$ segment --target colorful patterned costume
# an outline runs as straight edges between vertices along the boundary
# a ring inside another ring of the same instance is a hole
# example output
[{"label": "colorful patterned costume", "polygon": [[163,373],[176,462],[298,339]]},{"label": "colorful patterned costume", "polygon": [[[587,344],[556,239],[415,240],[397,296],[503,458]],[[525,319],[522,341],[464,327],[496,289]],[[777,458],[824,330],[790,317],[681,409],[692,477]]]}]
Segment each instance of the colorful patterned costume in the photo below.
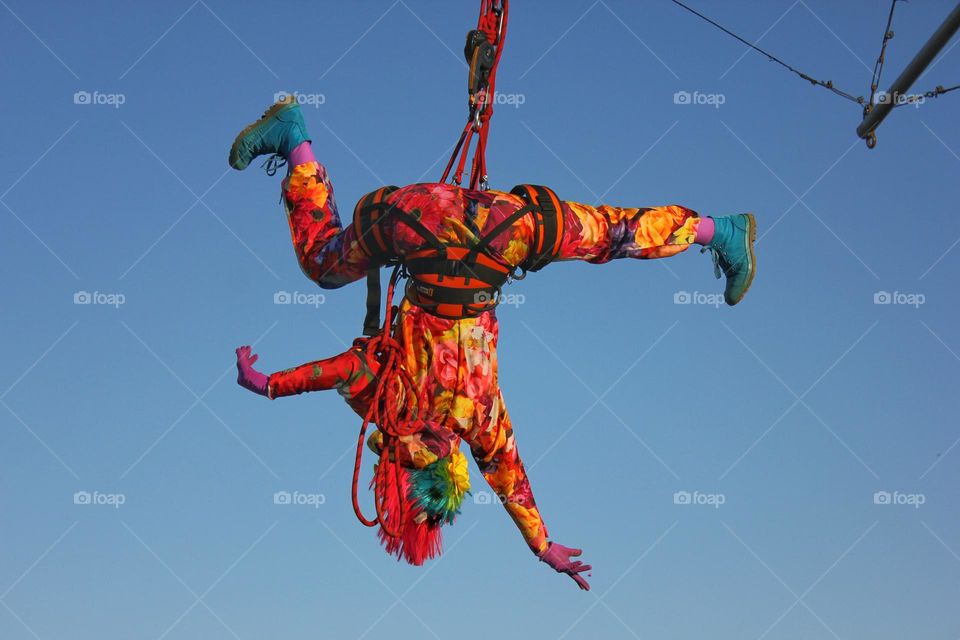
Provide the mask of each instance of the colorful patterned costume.
[{"label": "colorful patterned costume", "polygon": [[[498,383],[497,356],[498,325],[494,310],[485,312],[474,318],[455,320],[441,318],[405,300],[400,305],[395,335],[404,350],[405,366],[431,403],[426,420],[446,428],[467,442],[482,473],[534,553],[541,554],[548,548],[547,531],[536,505]],[[686,250],[694,240],[701,217],[680,205],[649,208],[598,207],[563,201],[564,231],[558,260],[583,260],[597,264],[624,257],[646,259],[671,256]],[[322,288],[336,288],[362,278],[374,266],[359,245],[353,225],[342,226],[330,180],[324,167],[315,161],[293,166],[284,182],[283,191],[295,251],[304,273]],[[413,215],[442,242],[463,245],[472,244],[525,203],[517,196],[497,191],[472,191],[449,184],[414,184],[399,189],[388,196],[388,203]],[[492,240],[491,247],[511,265],[519,265],[528,257],[535,230],[531,216],[525,216]],[[388,243],[400,259],[422,247],[423,240],[410,227],[388,220],[381,226]],[[294,379],[276,380],[278,390]]]}]

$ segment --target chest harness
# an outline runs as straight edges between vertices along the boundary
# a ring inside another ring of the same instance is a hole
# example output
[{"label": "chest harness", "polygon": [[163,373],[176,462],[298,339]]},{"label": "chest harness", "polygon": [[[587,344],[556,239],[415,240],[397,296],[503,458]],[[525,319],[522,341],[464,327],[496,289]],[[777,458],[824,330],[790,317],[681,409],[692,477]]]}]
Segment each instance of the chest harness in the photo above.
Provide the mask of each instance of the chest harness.
[{"label": "chest harness", "polygon": [[[538,271],[555,259],[559,253],[564,226],[561,202],[552,190],[543,186],[526,184],[515,187],[511,193],[520,197],[525,204],[470,244],[445,244],[423,225],[416,210],[408,211],[387,201],[397,187],[382,187],[364,196],[355,206],[353,223],[359,246],[377,267],[368,271],[367,314],[364,325],[364,335],[376,335],[380,330],[380,298],[379,265],[395,265],[408,279],[405,292],[408,300],[435,315],[450,319],[472,318],[495,307],[500,299],[502,286],[510,279],[521,279],[530,271]],[[529,254],[520,265],[510,265],[490,244],[527,214],[533,216],[534,234]],[[394,227],[404,223],[420,237],[423,245],[399,258],[385,233],[384,223],[390,219]]]}]

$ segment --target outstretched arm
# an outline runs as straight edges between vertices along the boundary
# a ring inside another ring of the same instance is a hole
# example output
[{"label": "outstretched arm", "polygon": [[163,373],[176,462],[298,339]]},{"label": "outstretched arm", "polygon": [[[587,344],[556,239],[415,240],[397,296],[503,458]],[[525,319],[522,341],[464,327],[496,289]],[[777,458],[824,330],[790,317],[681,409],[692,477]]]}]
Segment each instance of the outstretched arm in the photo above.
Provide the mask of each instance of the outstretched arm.
[{"label": "outstretched arm", "polygon": [[253,367],[259,356],[252,354],[249,346],[237,348],[238,383],[253,392],[272,398],[294,395],[306,392],[335,389],[349,401],[355,398],[370,387],[375,378],[377,366],[375,360],[367,356],[365,351],[357,347],[327,359],[319,360],[267,375],[256,371]]},{"label": "outstretched arm", "polygon": [[497,401],[500,411],[497,419],[488,423],[485,428],[476,429],[463,435],[471,447],[471,452],[483,476],[516,525],[533,553],[558,572],[568,574],[583,590],[589,590],[589,585],[580,574],[590,570],[591,566],[578,561],[571,561],[570,556],[580,556],[580,550],[568,548],[548,540],[548,533],[535,502],[525,468],[517,450],[513,429],[503,403],[502,394],[498,393]]},{"label": "outstretched arm", "polygon": [[339,287],[364,277],[371,265],[369,259],[360,248],[352,225],[342,226],[331,182],[324,166],[316,161],[294,166],[284,182],[283,193],[294,249],[303,272],[321,287],[329,289]]}]

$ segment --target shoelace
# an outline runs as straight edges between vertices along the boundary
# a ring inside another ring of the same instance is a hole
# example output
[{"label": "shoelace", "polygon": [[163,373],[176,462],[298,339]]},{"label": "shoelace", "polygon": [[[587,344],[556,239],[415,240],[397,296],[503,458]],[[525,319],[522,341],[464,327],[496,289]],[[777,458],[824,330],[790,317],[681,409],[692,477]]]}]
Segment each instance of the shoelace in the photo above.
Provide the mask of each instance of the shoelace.
[{"label": "shoelace", "polygon": [[287,161],[283,156],[278,153],[274,153],[260,166],[264,169],[268,176],[274,176],[278,170],[286,165]]},{"label": "shoelace", "polygon": [[720,250],[708,245],[702,248],[700,252],[701,254],[705,252],[710,251],[714,267],[715,277],[720,280],[722,276],[722,271],[720,265]]}]

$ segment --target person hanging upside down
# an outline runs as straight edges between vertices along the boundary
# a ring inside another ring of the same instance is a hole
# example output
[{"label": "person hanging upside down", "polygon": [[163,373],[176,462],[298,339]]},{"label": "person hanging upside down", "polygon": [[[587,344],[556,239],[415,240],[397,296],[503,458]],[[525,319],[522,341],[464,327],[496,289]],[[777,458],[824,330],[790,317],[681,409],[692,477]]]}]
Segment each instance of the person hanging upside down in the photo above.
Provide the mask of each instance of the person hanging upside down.
[{"label": "person hanging upside down", "polygon": [[753,248],[756,223],[752,214],[708,218],[680,205],[649,207],[594,206],[559,199],[550,188],[524,184],[511,192],[471,190],[447,183],[425,183],[377,189],[360,200],[351,224],[343,226],[327,170],[315,157],[296,98],[287,95],[238,135],[230,151],[229,164],[241,171],[257,156],[272,154],[267,169],[285,160],[289,170],[281,185],[294,249],[303,272],[323,289],[334,289],[361,279],[387,264],[400,264],[409,278],[391,331],[403,352],[403,365],[427,400],[425,421],[444,427],[469,442],[485,479],[500,497],[533,553],[556,570],[571,576],[583,590],[590,587],[580,574],[591,567],[570,559],[581,552],[550,541],[519,457],[514,433],[498,381],[496,349],[499,329],[495,311],[501,288],[510,278],[541,269],[553,261],[578,260],[599,264],[622,258],[649,259],[675,256],[696,243],[712,253],[717,276],[726,275],[725,300],[730,305],[740,303],[754,279],[756,264]]}]

